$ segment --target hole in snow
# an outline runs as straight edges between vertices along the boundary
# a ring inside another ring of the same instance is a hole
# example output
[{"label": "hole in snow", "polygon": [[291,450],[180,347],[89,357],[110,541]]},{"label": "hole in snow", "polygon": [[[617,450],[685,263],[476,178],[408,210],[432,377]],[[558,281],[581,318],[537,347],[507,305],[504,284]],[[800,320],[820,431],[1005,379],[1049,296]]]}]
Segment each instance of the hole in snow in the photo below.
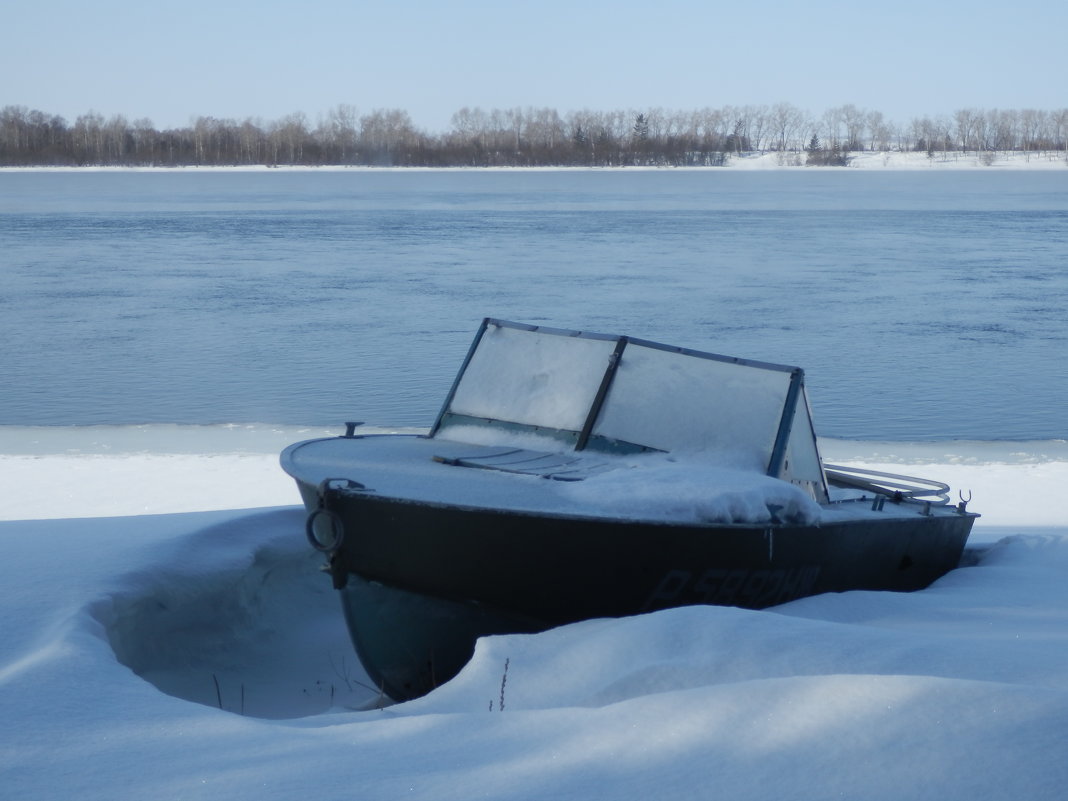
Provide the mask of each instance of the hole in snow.
[{"label": "hole in snow", "polygon": [[319,568],[324,557],[308,548],[303,532],[304,510],[286,509],[240,514],[182,539],[172,554],[162,554],[157,569],[124,577],[124,588],[92,605],[92,614],[103,626],[117,660],[169,695],[243,715],[273,719],[285,719],[374,706],[379,700],[352,648],[337,595]]}]

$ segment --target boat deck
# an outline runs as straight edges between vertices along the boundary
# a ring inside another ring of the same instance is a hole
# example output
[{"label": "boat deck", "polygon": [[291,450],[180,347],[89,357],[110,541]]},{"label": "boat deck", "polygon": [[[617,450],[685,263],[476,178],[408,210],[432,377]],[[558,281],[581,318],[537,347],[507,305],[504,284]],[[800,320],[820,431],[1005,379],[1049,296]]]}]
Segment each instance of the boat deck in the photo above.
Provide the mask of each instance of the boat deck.
[{"label": "boat deck", "polygon": [[417,435],[368,435],[305,441],[291,446],[282,454],[282,467],[309,491],[328,479],[346,479],[358,482],[377,496],[406,501],[544,515],[639,520],[668,524],[765,525],[782,521],[811,524],[861,517],[911,517],[925,513],[952,514],[954,508],[934,506],[927,510],[920,504],[885,504],[881,510],[869,509],[872,502],[855,492],[850,501],[819,506],[801,488],[750,470],[711,465],[696,458],[655,453],[621,456],[599,453],[554,452],[510,445],[482,445]]}]

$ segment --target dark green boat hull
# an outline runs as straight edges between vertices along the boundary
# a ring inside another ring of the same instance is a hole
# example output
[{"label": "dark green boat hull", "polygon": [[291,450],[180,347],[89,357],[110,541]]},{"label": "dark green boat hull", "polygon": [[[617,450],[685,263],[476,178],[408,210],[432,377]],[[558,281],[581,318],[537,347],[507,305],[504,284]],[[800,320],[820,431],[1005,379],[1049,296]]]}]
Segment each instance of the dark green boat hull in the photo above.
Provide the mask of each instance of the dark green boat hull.
[{"label": "dark green boat hull", "polygon": [[[710,604],[760,609],[819,593],[858,590],[910,591],[923,588],[959,564],[975,515],[941,507],[887,503],[879,515],[870,514],[871,501],[857,501],[857,517],[818,526],[687,525],[533,514],[415,502],[356,491],[331,492],[329,507],[346,530],[342,547],[331,556],[331,567],[356,649],[372,680],[396,701],[418,697],[453,677],[469,660],[478,636],[538,631],[580,620],[633,615],[681,605]],[[310,511],[320,507],[317,487],[300,485]]]}]

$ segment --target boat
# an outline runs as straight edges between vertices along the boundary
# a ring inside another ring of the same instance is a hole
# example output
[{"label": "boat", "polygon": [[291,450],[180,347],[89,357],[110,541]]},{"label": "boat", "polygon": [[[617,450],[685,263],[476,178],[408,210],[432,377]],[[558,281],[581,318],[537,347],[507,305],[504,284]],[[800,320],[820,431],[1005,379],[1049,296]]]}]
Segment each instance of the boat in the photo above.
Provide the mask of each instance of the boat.
[{"label": "boat", "polygon": [[829,465],[821,459],[802,369],[676,347],[633,337],[566,330],[486,318],[481,324],[434,422],[424,432],[375,432],[348,422],[342,435],[293,443],[281,453],[281,467],[295,479],[308,514],[304,534],[324,554],[356,651],[375,686],[396,702],[419,697],[455,676],[471,658],[477,638],[492,634],[533,632],[592,618],[630,616],[693,603],[761,609],[819,593],[865,590],[911,591],[923,588],[958,565],[976,515],[941,482]]}]

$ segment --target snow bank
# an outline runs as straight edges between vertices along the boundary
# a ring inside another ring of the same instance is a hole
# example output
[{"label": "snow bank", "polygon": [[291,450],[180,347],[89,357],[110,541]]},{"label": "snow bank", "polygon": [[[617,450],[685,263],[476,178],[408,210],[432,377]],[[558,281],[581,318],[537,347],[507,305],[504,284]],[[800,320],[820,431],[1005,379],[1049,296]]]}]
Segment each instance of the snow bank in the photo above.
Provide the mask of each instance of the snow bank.
[{"label": "snow bank", "polygon": [[[971,462],[947,443],[943,457],[910,472],[975,479],[973,508],[981,512],[969,563],[920,593],[834,593],[759,612],[720,607],[689,607],[621,620],[593,620],[539,634],[480,640],[474,659],[457,678],[422,699],[383,709],[352,658],[338,605],[303,537],[294,491],[269,476],[267,455],[1,455],[0,590],[4,611],[0,649],[0,771],[4,798],[107,798],[267,799],[306,796],[330,799],[642,799],[676,797],[911,799],[1060,799],[1068,779],[1062,741],[1068,729],[1068,515],[1058,501],[1068,470],[1065,458],[1028,461],[1015,445],[974,447]],[[878,445],[850,446],[852,455],[908,473],[908,446],[899,446],[894,463]],[[20,519],[25,509],[49,509],[47,519]],[[167,514],[144,514],[145,505],[168,509]],[[227,497],[228,508],[204,512]]]},{"label": "snow bank", "polygon": [[830,167],[810,168],[805,166],[805,153],[751,153],[729,159],[726,168],[747,170],[802,169],[838,170],[847,169],[880,170],[1030,170],[1064,169],[1068,164],[1068,155],[1061,151],[1050,151],[1030,153],[1018,152],[937,152],[931,157],[926,152],[904,151],[887,151],[881,152],[866,151],[851,153],[848,167]]}]

